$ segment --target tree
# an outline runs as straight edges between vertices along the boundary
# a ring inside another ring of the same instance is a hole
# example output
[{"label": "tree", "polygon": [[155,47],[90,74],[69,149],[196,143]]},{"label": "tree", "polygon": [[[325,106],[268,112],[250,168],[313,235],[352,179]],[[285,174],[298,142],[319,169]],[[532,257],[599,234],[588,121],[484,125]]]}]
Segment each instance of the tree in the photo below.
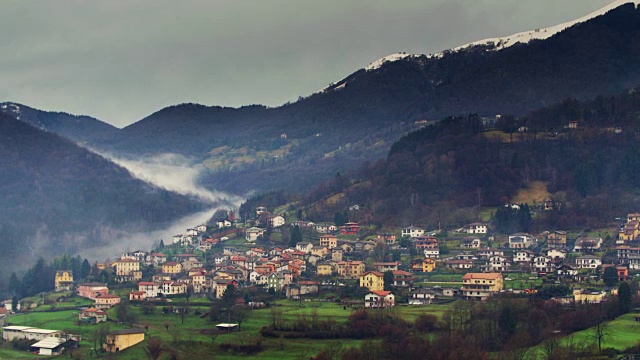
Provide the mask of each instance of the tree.
[{"label": "tree", "polygon": [[303,239],[301,231],[298,225],[295,225],[292,230],[290,236],[289,246],[291,247],[295,247],[298,243],[303,241]]},{"label": "tree", "polygon": [[153,336],[148,339],[145,349],[144,347],[145,352],[150,360],[155,360],[159,359],[162,353],[164,346],[163,342],[161,338],[157,336]]},{"label": "tree", "polygon": [[222,302],[225,308],[230,309],[235,303],[235,301],[237,297],[237,291],[234,285],[232,284],[228,284],[227,287],[223,293],[222,298]]},{"label": "tree", "polygon": [[604,269],[603,276],[602,275],[603,280],[607,286],[611,287],[615,285],[618,281],[618,275],[615,266],[609,266]]},{"label": "tree", "polygon": [[9,280],[9,290],[12,294],[17,295],[21,294],[22,289],[22,285],[15,272],[12,272],[12,273]]},{"label": "tree", "polygon": [[384,288],[385,291],[392,291],[393,287],[394,279],[393,272],[389,270],[389,271],[384,272],[383,276]]},{"label": "tree", "polygon": [[596,325],[594,326],[592,335],[598,346],[599,351],[602,351],[602,341],[609,337],[609,329],[608,324],[605,320],[603,316],[601,316],[598,321]]},{"label": "tree", "polygon": [[81,279],[87,279],[89,276],[91,272],[91,266],[87,259],[84,259],[84,260],[81,265],[81,269],[80,274],[79,273]]},{"label": "tree", "polygon": [[160,239],[159,245],[158,246],[158,250],[160,250],[164,249],[165,245],[163,239]]},{"label": "tree", "polygon": [[618,296],[619,308],[621,313],[627,313],[632,310],[633,302],[633,298],[630,285],[625,281],[620,284],[618,288]]},{"label": "tree", "polygon": [[136,314],[132,312],[128,303],[124,302],[120,302],[116,307],[116,319],[121,322],[130,325],[128,326],[133,326],[137,320]]}]

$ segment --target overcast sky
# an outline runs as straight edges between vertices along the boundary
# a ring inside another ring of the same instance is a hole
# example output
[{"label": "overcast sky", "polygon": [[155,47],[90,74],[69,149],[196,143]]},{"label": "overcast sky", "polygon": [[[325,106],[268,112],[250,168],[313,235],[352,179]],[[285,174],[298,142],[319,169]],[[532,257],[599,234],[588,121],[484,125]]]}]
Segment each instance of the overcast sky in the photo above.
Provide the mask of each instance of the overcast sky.
[{"label": "overcast sky", "polygon": [[0,12],[0,32],[2,36],[0,58],[0,101],[13,101],[41,109],[90,115],[120,127],[136,121],[166,106],[186,102],[195,102],[208,105],[238,106],[257,103],[275,106],[314,92],[385,55],[401,51],[412,53],[433,53],[473,41],[554,25],[583,16],[612,1],[608,0],[317,0],[205,0],[199,1],[139,0],[3,0]]}]

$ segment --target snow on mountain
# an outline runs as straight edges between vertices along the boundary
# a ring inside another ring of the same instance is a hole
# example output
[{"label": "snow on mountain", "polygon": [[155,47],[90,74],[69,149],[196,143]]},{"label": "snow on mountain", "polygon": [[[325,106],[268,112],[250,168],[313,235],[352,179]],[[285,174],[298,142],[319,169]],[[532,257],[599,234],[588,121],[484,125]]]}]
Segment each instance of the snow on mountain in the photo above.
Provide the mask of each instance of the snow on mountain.
[{"label": "snow on mountain", "polygon": [[[494,45],[493,50],[500,50],[511,46],[518,43],[527,43],[532,40],[541,40],[546,39],[570,27],[579,23],[585,22],[591,19],[604,14],[622,5],[629,3],[640,4],[640,0],[615,0],[609,4],[581,18],[546,28],[532,30],[518,33],[508,36],[484,39],[453,48],[448,51],[460,51],[474,46],[483,45]],[[366,66],[365,71],[374,70],[380,68],[383,64],[411,57],[425,56],[420,54],[409,54],[402,52],[389,55],[375,61]],[[441,58],[445,51],[428,55],[428,57],[434,57]]]},{"label": "snow on mountain", "polygon": [[546,28],[523,32],[504,37],[490,38],[473,42],[468,44],[453,48],[452,51],[457,51],[479,45],[496,45],[493,50],[500,50],[511,46],[518,43],[527,43],[532,40],[541,40],[546,39],[570,27],[579,23],[585,22],[591,19],[604,14],[622,5],[629,3],[639,4],[640,0],[615,0],[609,4],[581,18]]}]

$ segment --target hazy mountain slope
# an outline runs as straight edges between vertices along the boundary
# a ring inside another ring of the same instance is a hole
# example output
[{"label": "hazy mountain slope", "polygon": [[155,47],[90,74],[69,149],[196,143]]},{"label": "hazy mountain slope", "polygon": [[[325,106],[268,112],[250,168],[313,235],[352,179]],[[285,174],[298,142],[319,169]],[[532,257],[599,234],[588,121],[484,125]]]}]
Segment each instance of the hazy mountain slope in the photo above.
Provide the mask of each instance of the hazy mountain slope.
[{"label": "hazy mountain slope", "polygon": [[195,157],[206,164],[211,171],[205,182],[218,189],[241,192],[253,189],[263,190],[288,187],[305,188],[310,185],[306,177],[296,177],[291,174],[308,174],[321,180],[384,155],[390,144],[404,132],[414,129],[412,122],[422,119],[436,119],[455,114],[476,113],[482,115],[519,114],[560,101],[568,97],[583,99],[619,92],[640,82],[640,14],[633,4],[625,4],[607,13],[561,31],[545,40],[533,40],[526,44],[515,44],[498,51],[491,45],[473,46],[461,51],[448,51],[439,56],[413,56],[382,64],[369,70],[361,69],[323,91],[293,103],[274,108],[251,106],[236,109],[185,104],[163,109],[109,137],[97,140],[92,145],[104,150],[132,156],[173,152]]},{"label": "hazy mountain slope", "polygon": [[56,133],[80,143],[87,143],[100,137],[111,137],[115,135],[119,129],[109,124],[88,116],[79,116],[61,112],[52,112],[35,109],[21,104],[6,102],[0,104],[0,112],[9,114],[24,122],[46,131]]},{"label": "hazy mountain slope", "polygon": [[74,254],[78,248],[101,245],[113,239],[117,230],[141,230],[162,226],[184,215],[203,209],[204,205],[197,200],[160,189],[132,177],[127,170],[57,135],[40,130],[5,114],[0,114],[0,194],[2,200],[0,210],[0,268],[18,264],[22,258],[69,251]]}]

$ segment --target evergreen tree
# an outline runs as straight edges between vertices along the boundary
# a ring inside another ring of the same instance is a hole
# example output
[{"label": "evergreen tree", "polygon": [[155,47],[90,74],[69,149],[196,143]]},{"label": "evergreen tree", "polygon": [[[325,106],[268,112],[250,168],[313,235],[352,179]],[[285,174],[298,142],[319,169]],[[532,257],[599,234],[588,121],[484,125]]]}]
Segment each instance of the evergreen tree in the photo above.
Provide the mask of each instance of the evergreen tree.
[{"label": "evergreen tree", "polygon": [[627,313],[630,312],[633,306],[633,299],[631,289],[628,283],[625,281],[620,284],[618,288],[618,299],[620,311],[623,313]]},{"label": "evergreen tree", "polygon": [[164,249],[165,245],[163,241],[163,239],[161,239],[158,246],[158,250],[160,250]]},{"label": "evergreen tree", "polygon": [[84,259],[81,266],[80,277],[83,280],[88,278],[91,272],[91,266],[87,259]]},{"label": "evergreen tree", "polygon": [[613,266],[609,266],[605,268],[605,269],[602,277],[605,284],[610,287],[614,286],[618,281],[618,276],[616,268]]},{"label": "evergreen tree", "polygon": [[383,276],[384,286],[384,290],[387,291],[391,291],[393,290],[393,286],[394,280],[393,272],[389,270],[389,271],[384,272]]},{"label": "evergreen tree", "polygon": [[301,231],[298,225],[295,225],[292,231],[291,230],[289,245],[291,247],[295,247],[298,243],[303,241],[303,239]]},{"label": "evergreen tree", "polygon": [[222,302],[225,308],[229,309],[230,308],[235,304],[235,300],[237,297],[237,292],[236,287],[232,284],[228,284],[227,287],[223,293],[222,298]]}]

